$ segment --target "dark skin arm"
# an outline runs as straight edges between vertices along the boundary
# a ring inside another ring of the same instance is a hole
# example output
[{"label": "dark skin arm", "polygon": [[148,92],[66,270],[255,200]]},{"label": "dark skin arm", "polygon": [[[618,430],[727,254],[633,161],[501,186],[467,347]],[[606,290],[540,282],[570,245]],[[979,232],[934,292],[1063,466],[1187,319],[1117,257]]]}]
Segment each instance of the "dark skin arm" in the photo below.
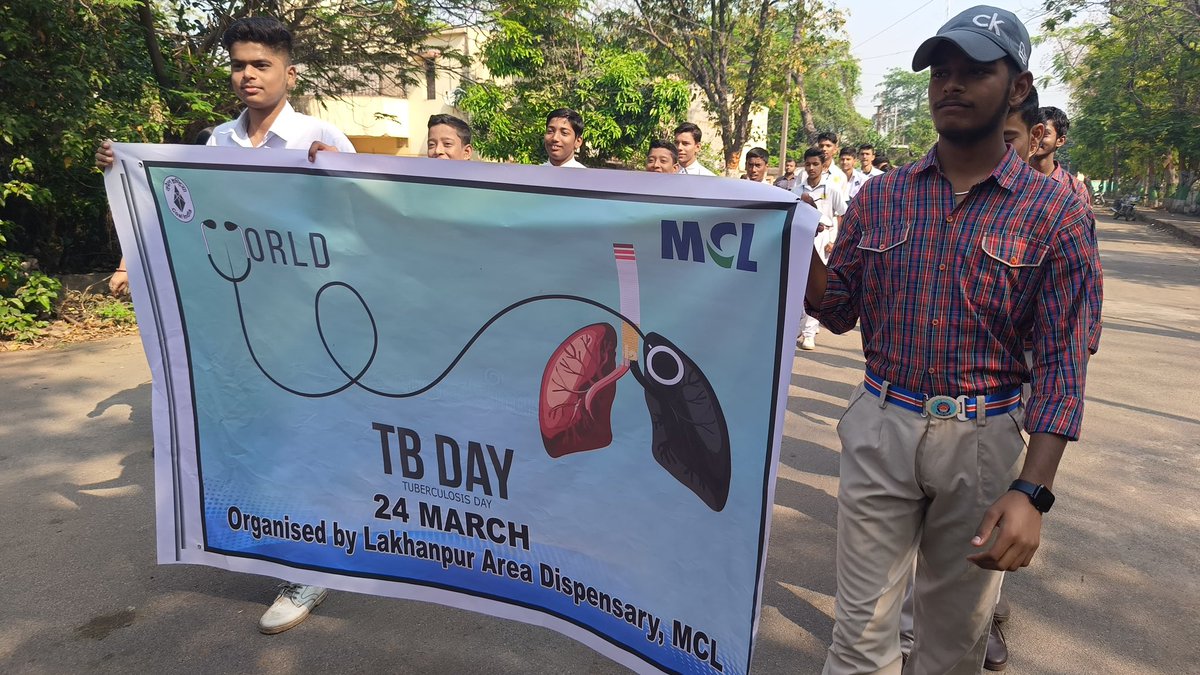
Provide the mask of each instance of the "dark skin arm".
[{"label": "dark skin arm", "polygon": [[[1017,491],[1008,491],[987,510],[971,544],[977,548],[983,547],[996,531],[995,539],[988,549],[966,557],[971,562],[984,569],[1003,571],[1015,571],[1030,564],[1039,545],[1043,515],[1035,509],[1027,495]],[[1067,441],[1066,437],[1047,433],[1035,433],[1030,435],[1026,459],[1019,478],[1051,489]]]},{"label": "dark skin arm", "polygon": [[820,307],[826,290],[828,275],[827,267],[814,248],[811,261],[805,297],[811,307]]},{"label": "dark skin arm", "polygon": [[315,163],[318,152],[339,152],[339,150],[334,146],[326,144],[320,141],[313,141],[308,152],[308,160]]}]

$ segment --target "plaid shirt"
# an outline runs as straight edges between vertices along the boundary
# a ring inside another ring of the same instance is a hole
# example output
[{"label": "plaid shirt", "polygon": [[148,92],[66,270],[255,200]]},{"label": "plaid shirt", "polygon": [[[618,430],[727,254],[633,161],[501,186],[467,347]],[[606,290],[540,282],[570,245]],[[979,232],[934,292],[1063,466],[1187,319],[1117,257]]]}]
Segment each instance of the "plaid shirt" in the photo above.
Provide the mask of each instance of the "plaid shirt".
[{"label": "plaid shirt", "polygon": [[[1098,351],[1100,337],[1102,329],[1102,269],[1098,257],[1094,268],[1095,278],[1094,284],[1097,292],[1089,295],[1088,300],[1091,319],[1088,334],[1088,351],[1093,354]],[[1050,177],[1054,181],[1068,187],[1080,202],[1085,205],[1088,214],[1092,216],[1091,201],[1091,195],[1085,185],[1055,162],[1055,168]]]},{"label": "plaid shirt", "polygon": [[[1049,432],[1076,440],[1081,426],[1090,310],[1086,299],[1093,290],[1096,255],[1093,220],[1068,190],[1029,167],[1010,149],[1002,161],[956,208],[952,185],[942,174],[934,148],[922,160],[868,181],[850,207],[829,263],[828,286],[820,308],[811,312],[836,334],[850,330],[861,317],[866,368],[892,383],[930,395],[978,395],[1011,391],[1028,379],[1033,383],[1024,425],[1030,433]],[[1023,339],[1031,333],[1035,344],[1032,374],[1023,361]]]}]

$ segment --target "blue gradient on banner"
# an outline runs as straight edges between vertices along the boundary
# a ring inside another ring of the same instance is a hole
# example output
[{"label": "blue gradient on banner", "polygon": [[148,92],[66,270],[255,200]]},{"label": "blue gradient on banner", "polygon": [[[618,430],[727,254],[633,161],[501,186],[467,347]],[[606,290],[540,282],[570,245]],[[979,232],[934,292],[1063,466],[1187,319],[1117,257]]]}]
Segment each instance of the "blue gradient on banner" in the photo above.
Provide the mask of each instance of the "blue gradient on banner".
[{"label": "blue gradient on banner", "polygon": [[[160,206],[185,322],[197,416],[207,549],[325,571],[435,585],[538,608],[589,628],[664,668],[685,672],[713,672],[704,662],[672,646],[672,621],[679,620],[717,640],[726,673],[745,671],[751,636],[781,317],[780,265],[786,211],[579,197],[283,172],[154,167],[148,171],[155,190],[171,175],[187,183],[197,214],[186,224]],[[612,410],[613,442],[605,448],[552,459],[545,451],[537,419],[542,372],[558,344],[582,326],[605,322],[620,332],[620,320],[595,306],[559,299],[531,302],[498,318],[437,386],[416,397],[385,396],[351,385],[343,369],[379,393],[398,394],[422,388],[439,376],[476,331],[507,305],[545,294],[578,295],[618,310],[620,303],[612,244],[634,244],[641,290],[641,329],[666,336],[695,362],[713,386],[728,425],[733,460],[728,502],[716,512],[655,461],[644,391],[630,373],[619,381]],[[358,548],[352,556],[334,546],[255,537],[228,526],[231,506],[245,514],[300,523],[337,522],[351,532],[405,530],[413,538],[475,552],[473,570]],[[753,273],[708,262],[663,259],[661,220],[702,223],[753,223]],[[539,584],[541,562],[661,618],[663,645],[647,640],[645,630]],[[419,527],[420,502],[528,526],[530,550]],[[472,442],[512,459],[505,485],[489,452],[481,452],[488,480],[472,489],[439,485],[438,435],[467,450]],[[404,479],[396,434],[390,435],[392,474],[385,474],[380,431],[372,425],[409,429],[420,439],[423,476]],[[483,551],[533,566],[533,584],[479,571]],[[410,522],[379,520],[376,494],[390,503],[406,498]],[[247,248],[257,260],[236,290],[213,269],[235,278],[247,268]],[[415,492],[439,486],[450,499]],[[318,307],[316,293],[331,281]]]}]

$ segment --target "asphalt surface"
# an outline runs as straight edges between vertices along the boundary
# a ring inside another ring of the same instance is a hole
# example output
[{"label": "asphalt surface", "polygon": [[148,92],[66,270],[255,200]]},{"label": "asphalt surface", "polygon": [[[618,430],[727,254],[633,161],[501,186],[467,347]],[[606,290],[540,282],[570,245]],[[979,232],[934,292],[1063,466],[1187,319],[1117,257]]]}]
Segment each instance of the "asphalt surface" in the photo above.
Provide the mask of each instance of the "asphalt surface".
[{"label": "asphalt surface", "polygon": [[[438,673],[624,673],[588,648],[545,629],[428,604],[336,592],[305,624],[278,636],[258,635],[255,621],[274,595],[271,579],[194,566],[155,566],[149,372],[137,338],[120,338],[60,349],[0,354],[0,673],[283,673],[338,672]],[[1100,352],[1090,364],[1083,440],[1070,446],[1055,488],[1059,501],[1044,523],[1043,546],[1033,567],[1008,577],[1005,585],[1014,609],[1007,631],[1012,655],[1008,673],[1200,673],[1200,581],[1200,507],[1195,503],[1200,474],[1200,250],[1141,224],[1103,220],[1098,224],[1106,278],[1105,327]],[[763,673],[818,673],[832,626],[838,442],[833,428],[863,368],[858,334],[820,334],[817,351],[796,353],[754,670]]]}]

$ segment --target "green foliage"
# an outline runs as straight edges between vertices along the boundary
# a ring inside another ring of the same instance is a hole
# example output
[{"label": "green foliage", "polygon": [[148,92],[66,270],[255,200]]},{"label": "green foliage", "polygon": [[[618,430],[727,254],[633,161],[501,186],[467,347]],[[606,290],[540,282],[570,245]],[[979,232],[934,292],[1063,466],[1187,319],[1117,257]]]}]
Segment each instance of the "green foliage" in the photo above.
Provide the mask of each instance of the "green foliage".
[{"label": "green foliage", "polygon": [[[279,1],[275,0],[90,0],[84,1],[6,0],[0,4],[0,179],[0,184],[24,183],[35,198],[11,200],[0,206],[0,227],[8,248],[35,257],[45,270],[97,270],[111,267],[119,256],[119,246],[106,221],[106,203],[100,174],[93,166],[95,149],[102,139],[132,142],[189,142],[199,130],[235,116],[239,103],[230,88],[227,59],[219,38],[232,21],[250,15],[278,16],[294,33],[294,59],[302,65],[298,93],[333,96],[366,88],[375,91],[410,82],[421,67],[427,37],[447,21],[475,10],[468,3],[450,0],[434,3],[430,1],[360,0]],[[30,159],[32,168],[18,177],[11,162],[21,156]],[[462,57],[442,49],[439,56],[454,63]]]},{"label": "green foliage", "polygon": [[29,341],[37,337],[47,324],[61,288],[60,282],[33,268],[33,263],[12,252],[0,252],[0,339],[11,339],[19,341]]},{"label": "green foliage", "polygon": [[483,48],[484,61],[491,73],[507,80],[471,84],[464,88],[456,104],[469,115],[475,133],[473,144],[483,156],[526,163],[546,161],[542,142],[546,113],[563,106],[577,110],[585,120],[584,145],[578,155],[580,162],[595,166],[610,162],[640,162],[652,139],[663,136],[687,114],[688,86],[678,79],[651,76],[647,54],[600,46],[578,4],[564,0],[552,0],[557,12],[531,12],[527,4],[497,11],[495,31]]},{"label": "green foliage", "polygon": [[751,136],[751,114],[768,104],[770,79],[781,65],[772,59],[773,24],[800,1],[779,2],[771,0],[636,0],[631,3],[617,3],[597,18],[595,27],[607,44],[620,50],[648,55],[648,70],[655,76],[677,78],[694,88],[719,137],[712,140],[721,146],[721,167],[737,166],[741,149]]},{"label": "green foliage", "polygon": [[129,0],[98,0],[88,3],[42,2],[38,0],[14,0],[4,4],[4,21],[0,28],[0,100],[0,180],[11,197],[14,181],[25,184],[31,199],[9,200],[0,207],[0,219],[9,222],[7,246],[35,256],[44,267],[87,266],[89,260],[116,253],[103,223],[105,210],[101,186],[91,167],[97,139],[112,135],[160,141],[164,125],[161,102],[149,81],[137,75],[141,64],[139,33],[129,14]]},{"label": "green foliage", "polygon": [[[928,100],[929,74],[922,72],[914,72],[901,68],[893,68],[886,73],[877,100],[886,115],[883,123],[888,147],[906,146],[908,158],[923,155],[938,139],[930,114]],[[900,157],[888,157],[895,164],[901,164]]]},{"label": "green foliage", "polygon": [[117,298],[106,298],[91,310],[96,316],[107,321],[120,325],[132,325],[136,323],[136,316],[132,305],[127,301]]},{"label": "green foliage", "polygon": [[[1113,0],[1101,4],[1082,0],[1047,0],[1048,19],[1044,24],[1058,48],[1054,56],[1054,72],[1070,86],[1074,113],[1067,144],[1076,169],[1095,177],[1105,177],[1125,190],[1136,184],[1152,188],[1160,186],[1182,198],[1200,175],[1200,128],[1197,124],[1197,112],[1200,108],[1200,13],[1176,0]],[[1096,20],[1091,23],[1072,23],[1080,17]]]},{"label": "green foliage", "polygon": [[484,60],[492,74],[497,77],[525,77],[533,74],[545,64],[544,55],[538,46],[540,41],[527,27],[513,20],[501,18],[497,20],[495,31],[484,47]]}]

